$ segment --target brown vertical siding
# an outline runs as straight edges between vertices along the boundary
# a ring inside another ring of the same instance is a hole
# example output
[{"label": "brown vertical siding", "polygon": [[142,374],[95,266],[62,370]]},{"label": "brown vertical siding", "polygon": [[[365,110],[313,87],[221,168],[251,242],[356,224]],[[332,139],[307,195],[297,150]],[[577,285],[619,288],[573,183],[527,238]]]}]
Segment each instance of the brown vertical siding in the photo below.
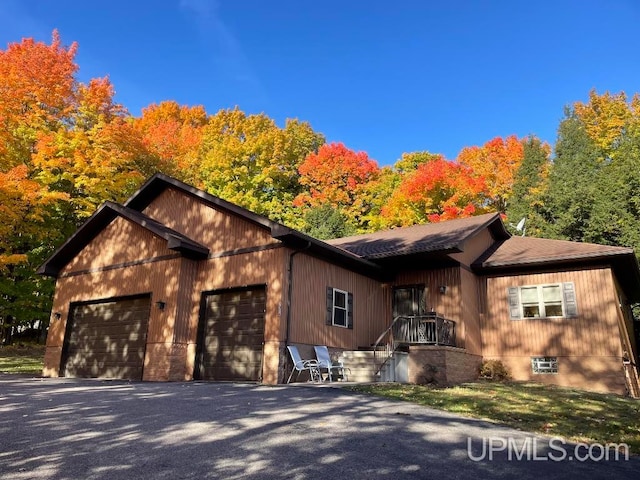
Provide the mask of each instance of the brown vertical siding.
[{"label": "brown vertical siding", "polygon": [[495,242],[489,230],[488,229],[484,229],[470,239],[465,242],[462,253],[452,254],[449,256],[464,265],[469,266],[481,255],[487,251]]},{"label": "brown vertical siding", "polygon": [[267,250],[212,259],[199,263],[195,283],[189,291],[190,295],[191,312],[189,317],[191,321],[187,338],[191,339],[188,348],[194,352],[199,318],[200,303],[202,292],[256,285],[266,285],[267,296],[265,318],[263,383],[277,383],[280,374],[279,368],[283,337],[284,307],[283,286],[285,282],[283,266],[283,260],[285,249],[281,248]]},{"label": "brown vertical siding", "polygon": [[[617,391],[624,385],[621,366],[622,351],[617,316],[618,301],[610,268],[603,267],[548,273],[537,273],[485,278],[482,325],[483,358],[499,358],[511,368],[514,378],[518,380],[530,380],[595,389]],[[507,292],[508,287],[553,283],[574,281],[579,315],[573,318],[534,319],[510,320]],[[531,371],[531,356],[558,356],[559,374],[534,375]]]},{"label": "brown vertical siding", "polygon": [[196,286],[196,281],[198,270],[198,262],[184,258],[181,261],[178,287],[180,294],[178,301],[176,316],[176,327],[174,331],[174,343],[182,344],[186,344],[193,341],[192,321],[193,303],[193,296],[188,293]]},{"label": "brown vertical siding", "polygon": [[121,217],[117,217],[91,242],[69,262],[61,272],[62,275],[72,272],[99,268],[111,265],[162,256],[176,254],[166,247],[166,241],[156,236],[147,230]]},{"label": "brown vertical siding", "polygon": [[[311,345],[326,345],[330,347],[344,349],[355,349],[361,346],[370,346],[385,329],[388,325],[391,317],[390,300],[390,287],[379,282],[303,253],[295,255],[293,270],[294,293],[292,303],[290,342]],[[338,288],[353,294],[353,329],[326,325],[326,287]]]},{"label": "brown vertical siding", "polygon": [[169,227],[208,247],[212,253],[270,244],[276,242],[266,228],[260,227],[238,216],[221,211],[204,204],[201,200],[191,197],[174,189],[168,188],[144,210],[145,214]]},{"label": "brown vertical siding", "polygon": [[64,338],[66,323],[69,313],[69,306],[73,302],[98,300],[137,294],[152,293],[152,303],[161,300],[166,301],[166,308],[162,311],[152,306],[147,335],[147,349],[145,360],[144,380],[158,375],[156,379],[166,379],[167,374],[154,360],[154,354],[160,346],[172,345],[174,321],[176,315],[178,278],[181,259],[177,258],[154,263],[138,265],[59,278],[57,284],[53,307],[53,312],[59,312],[63,315],[60,320],[53,320],[47,339],[47,351],[44,374],[48,376],[57,376],[60,362],[60,354]]},{"label": "brown vertical siding", "polygon": [[[464,338],[465,334],[463,325],[462,296],[460,276],[460,267],[450,267],[441,269],[404,272],[398,274],[393,286],[424,284],[427,288],[427,307],[430,311],[434,311],[443,316],[456,322],[456,328],[457,340],[461,347],[464,345]],[[439,291],[439,286],[446,286],[446,291],[443,295]]]},{"label": "brown vertical siding", "polygon": [[482,354],[482,346],[479,307],[479,292],[478,279],[475,274],[461,267],[460,272],[461,307],[462,311],[460,322],[463,333],[463,344],[469,353],[480,355]]},{"label": "brown vertical siding", "polygon": [[[610,269],[605,268],[497,277],[487,279],[487,317],[483,327],[483,350],[486,355],[493,355],[499,352],[503,354],[564,355],[621,355],[620,342],[617,330],[616,313],[617,298],[615,298]],[[510,320],[509,315],[507,289],[514,286],[533,285],[571,281],[575,283],[578,306],[578,314],[577,318]]]}]

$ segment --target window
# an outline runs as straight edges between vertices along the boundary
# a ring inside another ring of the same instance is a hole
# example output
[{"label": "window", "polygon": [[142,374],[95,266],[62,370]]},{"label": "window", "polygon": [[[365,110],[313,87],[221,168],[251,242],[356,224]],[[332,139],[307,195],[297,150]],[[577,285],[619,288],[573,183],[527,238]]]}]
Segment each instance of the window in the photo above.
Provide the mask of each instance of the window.
[{"label": "window", "polygon": [[536,318],[573,317],[577,315],[577,308],[574,284],[570,281],[565,283],[523,286],[517,287],[510,287],[508,290],[508,296],[511,319]]},{"label": "window", "polygon": [[532,367],[532,372],[535,374],[558,374],[558,364],[557,357],[531,357]]},{"label": "window", "polygon": [[404,286],[393,288],[393,313],[394,317],[399,316],[415,316],[424,315],[427,309],[425,299],[425,285],[417,285],[415,286]]},{"label": "window", "polygon": [[326,324],[350,329],[353,328],[353,295],[350,293],[343,290],[331,287],[327,287],[327,307]]}]

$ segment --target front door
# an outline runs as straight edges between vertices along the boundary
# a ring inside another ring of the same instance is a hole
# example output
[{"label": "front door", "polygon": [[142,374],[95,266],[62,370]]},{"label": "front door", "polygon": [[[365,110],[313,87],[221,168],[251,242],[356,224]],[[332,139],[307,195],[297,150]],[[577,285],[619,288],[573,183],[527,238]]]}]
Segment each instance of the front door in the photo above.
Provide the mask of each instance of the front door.
[{"label": "front door", "polygon": [[404,316],[416,316],[423,315],[427,312],[426,297],[426,289],[424,285],[412,285],[408,286],[402,286],[394,287],[393,292],[393,317]]}]

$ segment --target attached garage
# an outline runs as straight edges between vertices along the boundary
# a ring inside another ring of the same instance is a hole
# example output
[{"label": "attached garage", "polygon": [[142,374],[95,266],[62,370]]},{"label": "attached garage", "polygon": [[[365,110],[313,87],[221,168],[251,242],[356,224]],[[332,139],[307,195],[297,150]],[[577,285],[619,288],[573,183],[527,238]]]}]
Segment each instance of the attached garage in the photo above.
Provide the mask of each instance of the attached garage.
[{"label": "attached garage", "polygon": [[142,296],[72,304],[66,330],[63,348],[60,375],[68,377],[91,377],[142,380],[147,332],[151,303],[150,296]]},{"label": "attached garage", "polygon": [[262,366],[266,301],[266,291],[264,286],[238,290],[207,293],[203,295],[203,306],[199,328],[195,378],[203,380],[262,381]]}]

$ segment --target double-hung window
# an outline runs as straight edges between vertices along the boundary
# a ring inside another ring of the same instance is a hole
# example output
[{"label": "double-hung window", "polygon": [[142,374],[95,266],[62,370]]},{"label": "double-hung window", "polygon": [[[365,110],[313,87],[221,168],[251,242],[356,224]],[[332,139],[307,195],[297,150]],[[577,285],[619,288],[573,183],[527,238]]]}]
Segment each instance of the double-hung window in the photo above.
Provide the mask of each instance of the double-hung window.
[{"label": "double-hung window", "polygon": [[327,287],[327,305],[326,324],[346,328],[353,328],[353,295],[346,291],[337,288]]},{"label": "double-hung window", "polygon": [[508,296],[511,319],[573,317],[577,315],[577,307],[574,284],[571,282],[564,283],[533,285],[529,285],[517,287],[510,287],[508,290]]}]

